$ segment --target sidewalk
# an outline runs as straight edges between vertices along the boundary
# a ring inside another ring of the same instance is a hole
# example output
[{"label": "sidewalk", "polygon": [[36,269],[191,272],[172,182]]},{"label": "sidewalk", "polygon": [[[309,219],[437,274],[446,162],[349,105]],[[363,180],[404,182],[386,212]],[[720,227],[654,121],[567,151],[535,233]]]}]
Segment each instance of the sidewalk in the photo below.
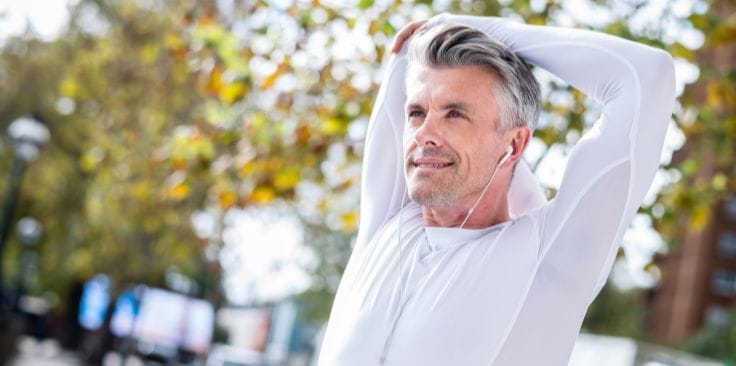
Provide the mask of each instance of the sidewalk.
[{"label": "sidewalk", "polygon": [[82,364],[74,354],[70,352],[63,351],[56,341],[51,340],[40,343],[31,338],[25,338],[20,341],[18,345],[18,353],[15,358],[8,363],[9,366],[81,366]]}]

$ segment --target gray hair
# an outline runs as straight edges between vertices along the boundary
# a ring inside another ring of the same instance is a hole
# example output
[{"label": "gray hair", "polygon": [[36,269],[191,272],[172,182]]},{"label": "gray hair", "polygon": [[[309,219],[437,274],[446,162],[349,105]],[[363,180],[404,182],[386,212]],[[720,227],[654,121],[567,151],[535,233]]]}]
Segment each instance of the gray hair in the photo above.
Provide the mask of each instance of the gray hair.
[{"label": "gray hair", "polygon": [[500,114],[496,129],[501,132],[517,126],[527,126],[533,131],[536,126],[541,106],[541,94],[539,84],[532,73],[530,66],[507,47],[483,32],[474,28],[457,24],[443,23],[432,27],[418,34],[411,40],[408,53],[409,57],[409,68],[413,63],[430,67],[446,67],[479,66],[491,72],[501,80],[492,92],[499,102]]}]

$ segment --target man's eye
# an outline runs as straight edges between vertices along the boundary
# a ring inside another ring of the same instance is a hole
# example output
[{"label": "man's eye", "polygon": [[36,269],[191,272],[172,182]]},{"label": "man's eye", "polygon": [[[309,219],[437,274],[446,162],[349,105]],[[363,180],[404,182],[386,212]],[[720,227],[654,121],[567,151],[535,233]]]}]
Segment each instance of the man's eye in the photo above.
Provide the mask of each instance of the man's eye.
[{"label": "man's eye", "polygon": [[460,113],[456,111],[452,111],[448,112],[448,117],[451,118],[463,118],[463,115]]},{"label": "man's eye", "polygon": [[410,111],[408,115],[409,118],[420,117],[424,116],[423,115],[423,112],[419,111]]}]

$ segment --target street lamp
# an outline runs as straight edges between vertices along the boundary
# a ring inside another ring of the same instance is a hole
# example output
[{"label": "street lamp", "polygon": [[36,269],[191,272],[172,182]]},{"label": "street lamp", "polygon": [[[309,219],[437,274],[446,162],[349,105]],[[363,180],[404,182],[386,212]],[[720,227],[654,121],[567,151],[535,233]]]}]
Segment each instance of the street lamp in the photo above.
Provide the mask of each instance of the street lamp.
[{"label": "street lamp", "polygon": [[21,240],[22,244],[28,247],[33,247],[39,240],[43,232],[43,228],[41,223],[34,218],[30,217],[25,217],[20,219],[16,225],[16,230]]},{"label": "street lamp", "polygon": [[41,149],[48,141],[50,136],[49,131],[43,122],[37,120],[31,117],[21,117],[12,122],[8,128],[8,135],[13,148],[14,156],[9,177],[9,182],[1,217],[0,226],[0,305],[5,302],[4,294],[2,291],[4,283],[3,270],[3,256],[5,244],[11,228],[12,218],[19,195],[21,180],[27,164],[34,160],[38,155]]}]

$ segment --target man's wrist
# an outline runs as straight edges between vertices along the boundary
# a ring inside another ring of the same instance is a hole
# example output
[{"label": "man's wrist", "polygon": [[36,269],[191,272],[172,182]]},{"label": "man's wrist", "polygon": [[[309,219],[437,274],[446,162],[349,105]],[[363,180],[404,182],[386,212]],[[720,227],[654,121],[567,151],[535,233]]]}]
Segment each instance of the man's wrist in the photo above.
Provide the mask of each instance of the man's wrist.
[{"label": "man's wrist", "polygon": [[426,28],[429,29],[438,25],[446,23],[449,15],[448,13],[440,13],[430,18],[425,25]]}]

